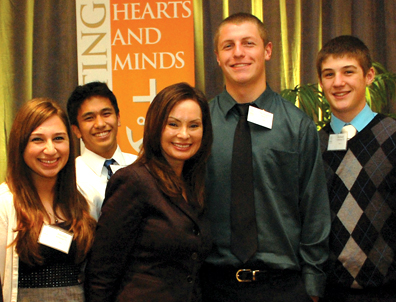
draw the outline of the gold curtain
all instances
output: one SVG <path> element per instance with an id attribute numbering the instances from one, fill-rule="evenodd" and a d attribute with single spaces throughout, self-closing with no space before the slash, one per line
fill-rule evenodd
<path id="1" fill-rule="evenodd" d="M 32 88 L 32 66 L 33 62 L 32 58 L 33 42 L 33 19 L 34 9 L 32 1 L 3 1 L 0 2 L 0 42 L 2 46 L 0 62 L 0 92 L 1 100 L 0 104 L 1 112 L 0 118 L 1 122 L 0 131 L 0 181 L 4 180 L 5 176 L 7 135 L 9 133 L 13 118 L 18 103 L 13 100 L 22 100 L 31 98 Z"/>
<path id="2" fill-rule="evenodd" d="M 351 34 L 357 36 L 365 42 L 371 51 L 373 59 L 383 64 L 388 70 L 396 72 L 396 58 L 394 54 L 396 50 L 396 1 L 386 0 L 255 0 L 202 0 L 194 6 L 195 12 L 203 16 L 203 26 L 195 27 L 195 33 L 199 49 L 204 51 L 203 57 L 197 58 L 196 68 L 200 81 L 197 81 L 197 86 L 205 91 L 208 98 L 212 98 L 223 89 L 223 81 L 220 68 L 218 68 L 213 50 L 213 37 L 215 29 L 221 20 L 230 14 L 241 11 L 252 13 L 262 20 L 266 25 L 270 39 L 274 45 L 272 57 L 267 65 L 268 73 L 267 80 L 272 89 L 278 92 L 286 88 L 292 88 L 301 83 L 317 83 L 315 64 L 315 58 L 323 43 L 336 36 L 344 34 Z"/>
<path id="3" fill-rule="evenodd" d="M 278 92 L 285 88 L 291 88 L 300 83 L 316 83 L 315 57 L 322 44 L 332 38 L 342 34 L 353 34 L 362 39 L 370 49 L 374 60 L 379 62 L 392 72 L 396 71 L 396 1 L 392 0 L 192 0 L 194 6 L 196 71 L 196 86 L 204 91 L 209 99 L 223 90 L 223 77 L 214 54 L 213 38 L 216 27 L 224 17 L 239 11 L 252 13 L 265 22 L 271 42 L 274 46 L 271 60 L 267 63 L 267 80 L 272 89 Z M 75 0 L 0 0 L 0 40 L 2 47 L 0 54 L 0 111 L 0 181 L 4 181 L 6 157 L 5 149 L 7 137 L 14 114 L 21 104 L 30 98 L 44 96 L 53 98 L 65 106 L 68 96 L 78 83 L 77 66 Z"/>
<path id="4" fill-rule="evenodd" d="M 0 53 L 0 100 L 0 182 L 4 181 L 6 168 L 6 147 L 8 135 L 16 112 L 23 103 L 34 97 L 49 97 L 58 101 L 64 108 L 69 94 L 74 89 L 78 82 L 77 73 L 77 62 L 75 1 L 67 0 L 0 0 L 0 42 L 2 46 Z"/>

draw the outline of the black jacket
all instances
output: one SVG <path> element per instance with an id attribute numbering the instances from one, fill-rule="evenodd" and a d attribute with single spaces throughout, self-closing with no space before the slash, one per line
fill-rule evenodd
<path id="1" fill-rule="evenodd" d="M 200 301 L 200 289 L 198 276 L 198 271 L 202 263 L 210 251 L 211 245 L 209 226 L 207 219 L 195 208 L 186 202 L 182 196 L 171 198 L 162 193 L 157 186 L 157 182 L 143 164 L 133 164 L 118 171 L 111 177 L 106 190 L 106 196 L 101 216 L 98 222 L 96 235 L 87 267 L 86 292 L 88 301 L 178 301 L 182 302 L 191 301 Z"/>

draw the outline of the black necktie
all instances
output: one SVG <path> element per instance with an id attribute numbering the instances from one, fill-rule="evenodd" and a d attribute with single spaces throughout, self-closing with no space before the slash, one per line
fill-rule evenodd
<path id="1" fill-rule="evenodd" d="M 247 116 L 249 104 L 237 104 L 236 106 L 240 115 L 240 118 L 235 131 L 233 147 L 231 174 L 231 252 L 236 256 L 244 263 L 253 256 L 257 249 L 257 228 L 255 212 L 253 178 L 252 149 L 250 131 Z"/>
<path id="2" fill-rule="evenodd" d="M 113 173 L 111 169 L 110 165 L 113 165 L 116 161 L 113 159 L 107 159 L 109 160 L 105 160 L 104 165 L 107 168 L 108 172 L 107 178 L 109 181 L 110 177 L 114 174 Z"/>

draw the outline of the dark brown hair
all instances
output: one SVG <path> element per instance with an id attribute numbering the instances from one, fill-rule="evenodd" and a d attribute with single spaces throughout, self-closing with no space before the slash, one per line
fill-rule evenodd
<path id="1" fill-rule="evenodd" d="M 363 70 L 363 74 L 366 75 L 369 70 L 372 66 L 372 62 L 369 50 L 365 44 L 361 40 L 356 37 L 349 35 L 343 35 L 335 38 L 327 42 L 323 47 L 318 54 L 316 62 L 317 73 L 320 80 L 321 77 L 322 65 L 325 60 L 330 56 L 337 58 L 343 57 L 345 56 L 356 59 L 359 63 Z"/>
<path id="2" fill-rule="evenodd" d="M 92 82 L 82 85 L 77 86 L 70 96 L 67 103 L 67 108 L 68 116 L 72 125 L 79 127 L 77 118 L 78 112 L 85 100 L 89 99 L 93 97 L 103 97 L 109 99 L 114 109 L 117 116 L 119 115 L 119 109 L 116 97 L 113 93 L 108 87 L 106 83 L 95 81 L 97 82 Z"/>
<path id="3" fill-rule="evenodd" d="M 195 155 L 185 162 L 182 173 L 185 183 L 195 199 L 202 208 L 204 201 L 204 190 L 206 166 L 206 162 L 210 154 L 213 137 L 212 128 L 208 103 L 206 98 L 202 92 L 186 83 L 178 83 L 167 87 L 158 93 L 150 105 L 146 115 L 142 148 L 137 161 L 146 164 L 153 175 L 159 182 L 160 187 L 163 192 L 170 196 L 175 196 L 181 193 L 184 185 L 182 180 L 175 173 L 162 154 L 161 141 L 162 133 L 165 127 L 170 113 L 173 107 L 179 102 L 185 100 L 192 100 L 198 103 L 202 113 L 203 134 L 200 148 Z"/>
<path id="4" fill-rule="evenodd" d="M 74 239 L 77 245 L 76 263 L 82 261 L 90 248 L 93 240 L 95 221 L 90 215 L 88 203 L 77 189 L 74 155 L 74 144 L 71 135 L 71 128 L 65 112 L 55 101 L 47 98 L 35 98 L 24 104 L 18 112 L 11 129 L 8 146 L 7 172 L 6 181 L 9 188 L 13 195 L 17 218 L 17 236 L 14 242 L 18 254 L 21 260 L 29 264 L 40 264 L 43 260 L 39 252 L 39 246 L 37 240 L 45 217 L 50 218 L 39 197 L 31 176 L 31 170 L 25 162 L 23 156 L 31 133 L 39 126 L 49 118 L 55 115 L 61 119 L 65 126 L 69 137 L 70 149 L 68 161 L 58 174 L 55 189 L 55 195 L 53 204 L 54 214 L 58 208 L 63 214 L 66 221 L 70 223 L 70 231 L 74 233 Z"/>

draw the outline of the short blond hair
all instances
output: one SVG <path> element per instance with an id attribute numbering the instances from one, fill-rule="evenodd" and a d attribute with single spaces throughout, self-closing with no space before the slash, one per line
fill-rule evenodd
<path id="1" fill-rule="evenodd" d="M 250 22 L 256 25 L 259 32 L 259 34 L 263 41 L 264 45 L 267 45 L 268 41 L 268 38 L 266 29 L 264 23 L 255 16 L 251 14 L 247 13 L 240 12 L 229 16 L 220 23 L 215 33 L 214 40 L 214 49 L 217 54 L 218 49 L 218 45 L 220 33 L 222 27 L 228 24 L 234 24 L 238 25 L 244 23 Z"/>

